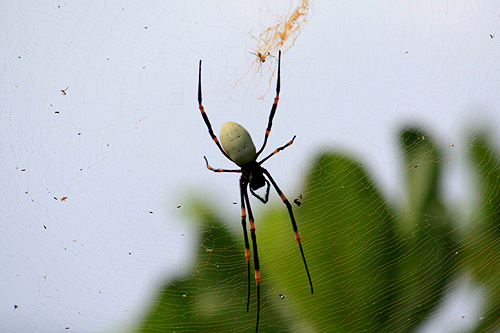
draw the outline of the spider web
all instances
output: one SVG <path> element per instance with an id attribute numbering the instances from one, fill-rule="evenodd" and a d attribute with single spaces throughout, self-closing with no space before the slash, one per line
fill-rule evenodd
<path id="1" fill-rule="evenodd" d="M 237 121 L 251 133 L 257 148 L 261 145 L 274 95 L 277 49 L 282 49 L 282 90 L 274 125 L 264 155 L 298 135 L 293 145 L 264 164 L 290 201 L 300 198 L 301 206 L 292 203 L 316 291 L 312 296 L 286 210 L 274 191 L 267 206 L 250 197 L 256 220 L 262 280 L 261 331 L 353 331 L 381 329 L 392 331 L 492 331 L 498 328 L 499 290 L 498 207 L 499 151 L 498 8 L 493 1 L 445 2 L 384 1 L 379 3 L 310 1 L 244 2 L 154 2 L 114 1 L 71 4 L 59 2 L 5 3 L 1 5 L 0 144 L 1 195 L 0 278 L 0 329 L 4 332 L 74 330 L 254 331 L 256 313 L 255 287 L 252 282 L 250 312 L 246 312 L 247 275 L 240 219 L 238 175 L 215 174 L 205 169 L 203 154 L 213 167 L 234 168 L 211 141 L 196 105 L 197 63 L 203 58 L 203 103 L 217 134 L 224 121 Z"/>

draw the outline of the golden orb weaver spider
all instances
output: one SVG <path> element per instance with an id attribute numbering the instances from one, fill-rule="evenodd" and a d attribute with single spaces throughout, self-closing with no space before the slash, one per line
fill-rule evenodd
<path id="1" fill-rule="evenodd" d="M 214 133 L 210 122 L 202 104 L 201 79 L 201 59 L 199 63 L 198 101 L 201 114 L 211 137 L 224 156 L 240 167 L 240 169 L 217 169 L 210 166 L 205 156 L 206 167 L 213 172 L 221 173 L 226 172 L 241 173 L 240 181 L 241 221 L 243 229 L 248 280 L 247 305 L 247 312 L 249 311 L 250 293 L 250 252 L 246 222 L 246 211 L 248 214 L 254 259 L 254 264 L 257 298 L 257 308 L 256 333 L 258 330 L 260 311 L 260 268 L 258 256 L 255 223 L 250 204 L 247 188 L 249 186 L 251 194 L 265 204 L 269 201 L 270 182 L 288 210 L 296 240 L 298 244 L 309 281 L 311 291 L 313 295 L 313 287 L 311 279 L 291 205 L 267 170 L 261 166 L 267 160 L 293 143 L 295 136 L 286 144 L 276 149 L 269 155 L 258 162 L 257 159 L 264 149 L 266 145 L 279 99 L 280 87 L 280 68 L 281 52 L 279 50 L 276 95 L 272 106 L 262 147 L 257 152 L 249 133 L 239 124 L 232 122 L 227 122 L 222 126 L 220 134 L 220 142 Z M 258 195 L 255 191 L 266 186 L 264 198 Z"/>

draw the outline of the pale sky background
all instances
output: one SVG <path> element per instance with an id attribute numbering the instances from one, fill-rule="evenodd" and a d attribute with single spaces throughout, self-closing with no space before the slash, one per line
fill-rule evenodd
<path id="1" fill-rule="evenodd" d="M 255 56 L 260 33 L 291 13 L 300 1 L 129 1 L 104 1 L 3 1 L 0 5 L 0 224 L 0 330 L 4 332 L 31 331 L 106 331 L 131 325 L 150 301 L 155 286 L 182 273 L 195 250 L 193 225 L 185 208 L 190 192 L 209 197 L 238 225 L 240 212 L 232 203 L 239 200 L 237 175 L 218 175 L 205 170 L 203 154 L 214 167 L 233 168 L 211 141 L 198 110 L 196 97 L 198 60 L 203 59 L 203 103 L 217 134 L 224 121 L 235 121 L 246 127 L 260 147 L 274 95 L 276 58 L 259 65 Z M 412 124 L 425 125 L 440 142 L 446 157 L 446 197 L 451 204 L 467 200 L 469 194 L 463 164 L 467 163 L 466 137 L 478 126 L 490 128 L 499 143 L 499 40 L 500 2 L 491 0 L 451 1 L 316 1 L 310 1 L 309 15 L 293 45 L 289 42 L 284 45 L 282 59 L 282 91 L 267 152 L 297 136 L 294 144 L 266 165 L 289 198 L 299 195 L 302 178 L 314 155 L 330 146 L 360 156 L 386 195 L 404 201 L 397 132 Z M 451 330 L 456 319 L 445 315 L 445 327 Z M 254 204 L 258 214 L 266 207 Z M 466 293 L 457 302 L 468 302 Z"/>

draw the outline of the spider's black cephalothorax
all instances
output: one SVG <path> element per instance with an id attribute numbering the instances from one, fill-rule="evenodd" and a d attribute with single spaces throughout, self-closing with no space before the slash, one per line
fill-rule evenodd
<path id="1" fill-rule="evenodd" d="M 270 187 L 269 181 L 265 178 L 263 168 L 255 160 L 246 164 L 241 167 L 242 176 L 241 177 L 244 182 L 249 185 L 251 194 L 265 204 L 268 202 Z M 266 186 L 266 190 L 264 198 L 258 195 L 255 191 L 263 187 Z"/>

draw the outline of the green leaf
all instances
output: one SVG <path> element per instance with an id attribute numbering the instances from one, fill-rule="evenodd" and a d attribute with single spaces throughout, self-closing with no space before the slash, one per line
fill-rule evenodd
<path id="1" fill-rule="evenodd" d="M 311 295 L 306 274 L 286 209 L 282 206 L 279 213 L 267 217 L 259 234 L 263 258 L 262 273 L 264 281 L 266 275 L 271 274 L 276 284 L 276 293 L 287 294 L 286 308 L 291 312 L 295 312 L 302 325 L 297 326 L 297 331 L 304 331 L 310 327 L 318 331 L 346 332 L 379 331 L 384 328 L 390 317 L 394 294 L 394 273 L 392 269 L 396 255 L 393 227 L 394 221 L 386 203 L 360 164 L 355 159 L 331 152 L 320 156 L 313 165 L 307 178 L 302 205 L 295 208 L 298 226 L 314 286 L 314 294 Z"/>
<path id="2" fill-rule="evenodd" d="M 442 158 L 440 153 L 429 135 L 425 135 L 423 130 L 407 130 L 402 132 L 400 137 L 402 141 L 402 151 L 405 165 L 403 169 L 405 181 L 407 198 L 408 209 L 417 213 L 423 213 L 431 209 L 441 210 L 441 207 L 433 207 L 441 204 L 437 193 L 438 187 L 438 181 L 440 177 Z"/>
<path id="3" fill-rule="evenodd" d="M 397 315 L 392 324 L 391 328 L 412 328 L 428 317 L 431 312 L 442 298 L 446 290 L 446 286 L 458 266 L 458 255 L 461 251 L 454 237 L 452 224 L 441 198 L 439 190 L 441 170 L 443 159 L 431 137 L 422 130 L 406 130 L 401 134 L 404 163 L 404 175 L 407 194 L 407 200 L 398 219 L 401 240 L 399 248 L 401 255 L 397 263 L 398 277 L 398 306 Z"/>
<path id="4" fill-rule="evenodd" d="M 467 248 L 467 262 L 477 283 L 483 286 L 487 300 L 483 312 L 482 310 L 480 324 L 477 328 L 477 332 L 494 331 L 500 329 L 500 159 L 497 152 L 492 149 L 496 145 L 489 140 L 486 133 L 471 139 L 471 147 L 470 151 L 474 168 L 474 173 L 477 177 L 477 208 L 468 227 L 465 241 Z"/>
<path id="5" fill-rule="evenodd" d="M 245 258 L 243 241 L 239 237 L 235 240 L 220 221 L 221 219 L 213 215 L 208 209 L 197 212 L 204 219 L 199 227 L 201 243 L 197 256 L 197 262 L 190 270 L 189 277 L 168 282 L 160 289 L 158 296 L 144 321 L 139 325 L 141 332 L 156 332 L 160 331 L 169 332 L 198 332 L 202 331 L 213 332 L 255 332 L 256 318 L 256 307 L 255 284 L 252 273 L 252 291 L 250 311 L 246 313 L 247 297 L 247 267 Z M 272 331 L 278 328 L 287 330 L 287 324 L 264 296 L 261 300 L 261 318 L 259 326 L 263 332 Z"/>

